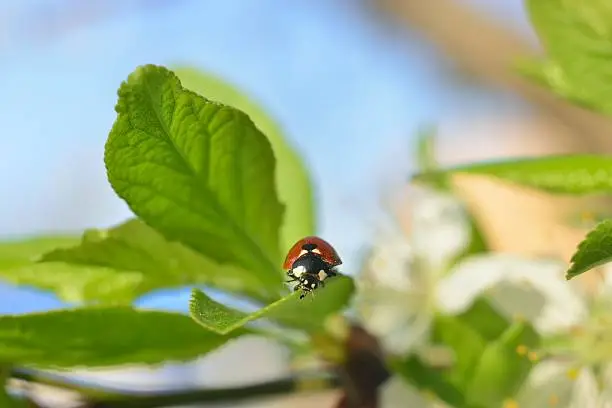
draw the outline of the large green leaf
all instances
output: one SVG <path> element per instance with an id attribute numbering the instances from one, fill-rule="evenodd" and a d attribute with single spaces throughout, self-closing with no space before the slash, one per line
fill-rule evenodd
<path id="1" fill-rule="evenodd" d="M 65 264 L 60 262 L 33 264 L 4 270 L 0 270 L 0 279 L 21 286 L 28 286 L 51 291 L 61 299 L 67 302 L 81 303 L 90 302 L 109 304 L 131 304 L 135 298 L 148 291 L 148 287 L 141 273 L 132 271 L 119 271 L 109 268 L 90 266 Z"/>
<path id="2" fill-rule="evenodd" d="M 522 70 L 557 93 L 577 103 L 608 114 L 612 114 L 612 86 L 609 79 L 612 68 L 610 61 L 612 45 L 612 4 L 606 0 L 527 0 L 526 2 L 531 20 L 546 51 L 546 59 L 529 65 Z"/>
<path id="3" fill-rule="evenodd" d="M 221 289 L 248 294 L 262 298 L 266 291 L 253 273 L 228 264 L 220 265 L 177 242 L 169 242 L 161 234 L 137 219 L 132 219 L 107 230 L 89 230 L 84 234 L 81 242 L 76 246 L 54 250 L 42 256 L 43 262 L 63 262 L 80 265 L 100 266 L 117 269 L 116 276 L 108 279 L 121 279 L 130 271 L 140 272 L 141 283 L 134 293 L 134 297 L 159 288 L 174 287 L 197 284 L 209 284 Z"/>
<path id="4" fill-rule="evenodd" d="M 612 193 L 612 157 L 596 155 L 560 155 L 541 157 L 516 159 L 477 163 L 442 170 L 442 174 L 474 174 L 494 177 L 517 184 L 553 193 L 576 194 Z M 426 181 L 429 176 L 425 174 L 418 174 L 413 178 L 417 181 L 422 180 Z"/>
<path id="5" fill-rule="evenodd" d="M 190 306 L 191 315 L 194 320 L 207 329 L 222 334 L 226 334 L 240 328 L 253 320 L 264 318 L 271 319 L 292 327 L 313 331 L 320 329 L 324 323 L 327 316 L 340 310 L 349 302 L 354 290 L 354 283 L 351 278 L 344 276 L 338 276 L 328 280 L 325 287 L 317 289 L 313 294 L 303 299 L 299 299 L 299 293 L 294 293 L 249 314 L 230 308 L 213 300 L 201 291 L 194 289 L 192 295 Z"/>
<path id="6" fill-rule="evenodd" d="M 167 239 L 178 241 L 217 261 L 235 264 L 253 272 L 273 293 L 280 293 L 283 287 L 279 265 L 281 261 L 279 236 L 283 207 L 278 200 L 275 185 L 275 159 L 269 142 L 244 112 L 209 100 L 184 88 L 176 76 L 164 67 L 146 65 L 136 69 L 120 87 L 116 110 L 118 114 L 106 144 L 105 159 L 109 181 L 117 194 L 126 201 L 135 214 L 164 235 Z"/>
<path id="7" fill-rule="evenodd" d="M 469 404 L 480 405 L 488 407 L 499 406 L 506 400 L 514 397 L 532 369 L 534 363 L 525 355 L 517 352 L 518 347 L 523 347 L 529 350 L 539 346 L 539 336 L 528 323 L 518 322 L 511 325 L 498 340 L 488 345 L 482 354 L 469 384 L 466 389 Z"/>
<path id="8" fill-rule="evenodd" d="M 35 263 L 40 259 L 44 252 L 58 248 L 66 248 L 79 242 L 77 237 L 59 236 L 57 237 L 43 237 L 0 243 L 0 280 L 22 286 L 30 286 L 45 290 L 53 291 L 58 297 L 67 302 L 81 302 L 92 301 L 119 304 L 129 303 L 138 295 L 142 280 L 141 273 L 123 271 L 120 275 L 112 269 L 93 266 L 71 265 L 57 262 L 44 264 Z"/>
<path id="9" fill-rule="evenodd" d="M 285 253 L 300 238 L 314 234 L 316 230 L 316 221 L 315 206 L 310 175 L 300 156 L 286 138 L 276 122 L 248 97 L 229 84 L 216 77 L 193 68 L 185 67 L 177 67 L 174 71 L 185 87 L 209 98 L 234 107 L 247 113 L 260 130 L 267 136 L 271 143 L 277 163 L 276 180 L 276 186 L 280 200 L 286 205 L 285 217 L 281 231 L 281 248 Z"/>
<path id="10" fill-rule="evenodd" d="M 44 236 L 39 237 L 0 242 L 0 271 L 2 270 L 29 265 L 37 261 L 44 253 L 57 248 L 73 246 L 79 241 L 78 237 L 66 236 Z"/>
<path id="11" fill-rule="evenodd" d="M 0 316 L 0 361 L 16 364 L 50 368 L 99 367 L 127 364 L 155 364 L 171 361 L 187 361 L 208 353 L 228 341 L 230 337 L 203 330 L 186 315 L 152 310 L 140 310 L 128 307 L 101 307 L 51 311 L 43 313 Z"/>
<path id="12" fill-rule="evenodd" d="M 606 263 L 612 261 L 612 220 L 604 220 L 596 226 L 596 228 L 587 234 L 586 238 L 580 243 L 577 250 L 572 257 L 571 261 L 571 265 L 566 274 L 566 279 L 571 279 L 589 270 Z"/>

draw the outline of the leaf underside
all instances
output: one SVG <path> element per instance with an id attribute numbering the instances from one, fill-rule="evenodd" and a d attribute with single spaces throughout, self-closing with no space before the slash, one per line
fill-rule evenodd
<path id="1" fill-rule="evenodd" d="M 299 293 L 293 293 L 252 313 L 248 314 L 228 307 L 213 300 L 200 290 L 194 289 L 192 295 L 190 303 L 190 313 L 193 319 L 207 329 L 222 334 L 227 334 L 255 320 L 264 318 L 272 320 L 291 327 L 313 331 L 320 329 L 325 322 L 325 318 L 330 314 L 340 311 L 349 301 L 354 290 L 354 284 L 351 278 L 340 275 L 326 281 L 326 287 L 318 289 L 312 294 L 303 299 L 299 299 Z"/>

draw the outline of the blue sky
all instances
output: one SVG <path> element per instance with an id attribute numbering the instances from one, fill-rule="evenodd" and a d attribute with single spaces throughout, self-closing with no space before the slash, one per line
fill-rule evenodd
<path id="1" fill-rule="evenodd" d="M 379 25 L 347 0 L 294 0 L 290 2 L 263 0 L 248 2 L 183 0 L 174 2 L 157 1 L 152 10 L 142 10 L 143 1 L 106 2 L 94 1 L 108 16 L 64 31 L 54 32 L 52 23 L 43 31 L 40 25 L 49 14 L 64 16 L 74 12 L 75 0 L 41 1 L 32 0 L 0 4 L 0 22 L 8 22 L 0 32 L 2 91 L 0 101 L 3 117 L 3 133 L 0 137 L 0 235 L 10 237 L 47 231 L 73 230 L 114 224 L 130 216 L 124 204 L 113 194 L 106 181 L 102 159 L 103 145 L 114 118 L 117 85 L 137 66 L 144 63 L 193 65 L 222 76 L 261 102 L 286 130 L 287 136 L 303 154 L 312 171 L 319 197 L 320 233 L 334 243 L 345 259 L 345 270 L 357 268 L 359 251 L 369 240 L 371 213 L 375 215 L 379 178 L 387 170 L 400 179 L 411 169 L 411 136 L 422 122 L 438 121 L 449 115 L 482 115 L 489 111 L 522 109 L 515 100 L 486 91 L 452 85 L 442 58 L 431 49 L 399 30 Z M 52 296 L 31 291 L 0 286 L 0 314 L 44 309 L 60 305 Z M 144 304 L 186 310 L 185 295 L 169 294 L 147 298 Z M 511 7 L 517 21 L 521 21 L 520 3 Z M 120 14 L 115 11 L 120 2 L 125 7 Z M 39 11 L 42 4 L 47 6 L 45 15 Z"/>

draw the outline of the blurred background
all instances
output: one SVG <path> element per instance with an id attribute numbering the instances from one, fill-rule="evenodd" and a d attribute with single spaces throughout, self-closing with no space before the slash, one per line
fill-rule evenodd
<path id="1" fill-rule="evenodd" d="M 402 199 L 410 172 L 415 170 L 414 137 L 425 123 L 438 125 L 439 160 L 446 164 L 489 158 L 577 151 L 599 152 L 612 150 L 604 136 L 611 128 L 607 120 L 570 106 L 519 77 L 512 69 L 518 59 L 538 54 L 538 46 L 520 0 L 447 0 L 257 0 L 251 1 L 165 0 L 25 0 L 0 3 L 0 72 L 3 88 L 0 98 L 3 131 L 0 137 L 0 234 L 5 240 L 45 232 L 77 232 L 88 227 L 106 227 L 127 219 L 131 214 L 107 183 L 102 157 L 104 144 L 113 121 L 117 87 L 136 66 L 147 63 L 190 66 L 220 76 L 260 103 L 281 126 L 310 169 L 316 189 L 320 234 L 334 244 L 344 259 L 343 271 L 350 274 L 359 270 L 364 251 L 371 245 L 384 202 Z M 497 249 L 569 257 L 583 231 L 561 222 L 575 207 L 575 201 L 549 197 L 482 180 L 459 180 L 461 195 L 482 222 L 486 233 Z M 154 371 L 137 370 L 96 374 L 97 381 L 154 388 L 236 384 L 284 375 L 289 369 L 281 351 L 262 339 L 238 342 L 197 364 Z M 64 304 L 48 294 L 0 285 L 0 313 L 19 313 L 60 307 Z M 139 301 L 143 306 L 186 311 L 189 290 L 159 293 Z M 266 365 L 255 363 L 238 375 L 230 367 L 248 350 Z M 287 402 L 268 402 L 256 406 L 287 406 Z M 393 207 L 408 210 L 409 201 Z M 519 234 L 529 224 L 531 235 Z"/>

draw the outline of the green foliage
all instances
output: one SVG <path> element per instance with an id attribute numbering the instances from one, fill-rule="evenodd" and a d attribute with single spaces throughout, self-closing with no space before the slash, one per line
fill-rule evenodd
<path id="1" fill-rule="evenodd" d="M 82 303 L 125 304 L 130 304 L 136 297 L 144 292 L 142 275 L 136 272 L 126 271 L 119 271 L 108 268 L 67 264 L 58 262 L 52 263 L 36 264 L 0 271 L 0 276 L 3 280 L 17 285 L 28 286 L 51 291 L 62 300 L 67 302 Z"/>
<path id="2" fill-rule="evenodd" d="M 207 284 L 223 290 L 250 295 L 256 298 L 265 299 L 265 289 L 255 275 L 235 266 L 226 264 L 218 264 L 177 242 L 169 242 L 161 234 L 137 219 L 133 219 L 107 230 L 93 230 L 86 231 L 80 243 L 74 247 L 56 249 L 43 255 L 42 262 L 63 262 L 71 264 L 104 267 L 114 269 L 113 273 L 106 273 L 103 287 L 95 285 L 91 290 L 111 286 L 113 282 L 121 283 L 131 276 L 138 278 L 129 295 L 124 298 L 129 304 L 139 296 L 155 289 L 200 284 Z"/>
<path id="3" fill-rule="evenodd" d="M 78 238 L 69 236 L 44 236 L 14 241 L 10 241 L 0 242 L 0 271 L 19 267 L 29 265 L 35 262 L 46 252 L 58 248 L 71 246 L 78 242 Z"/>
<path id="4" fill-rule="evenodd" d="M 612 5 L 607 0 L 527 0 L 526 3 L 532 23 L 546 52 L 545 60 L 523 65 L 523 72 L 549 87 L 556 93 L 578 104 L 609 115 L 612 114 L 612 88 L 609 82 L 610 67 L 606 60 L 609 56 L 612 43 Z"/>
<path id="5" fill-rule="evenodd" d="M 328 280 L 324 289 L 317 291 L 307 298 L 300 300 L 299 293 L 294 293 L 249 314 L 230 308 L 213 300 L 201 291 L 194 288 L 190 304 L 190 313 L 194 320 L 207 329 L 222 334 L 226 334 L 240 328 L 253 320 L 265 318 L 279 322 L 291 327 L 313 331 L 320 329 L 325 322 L 325 318 L 330 314 L 340 311 L 349 302 L 354 290 L 354 284 L 352 279 L 340 275 Z"/>
<path id="6" fill-rule="evenodd" d="M 471 406 L 467 405 L 465 397 L 461 390 L 446 379 L 442 372 L 426 365 L 417 356 L 411 355 L 402 361 L 392 363 L 392 369 L 413 385 L 424 392 L 433 393 L 437 398 L 455 408 L 483 408 L 485 407 Z"/>
<path id="7" fill-rule="evenodd" d="M 454 357 L 451 367 L 442 371 L 426 365 L 416 356 L 410 356 L 398 365 L 399 373 L 419 388 L 430 391 L 442 400 L 456 407 L 484 407 L 499 406 L 506 399 L 514 396 L 530 371 L 533 363 L 524 354 L 516 353 L 519 346 L 529 350 L 539 346 L 539 337 L 529 324 L 521 322 L 511 324 L 503 317 L 483 298 L 478 298 L 468 310 L 458 315 L 437 315 L 433 321 L 432 343 L 447 347 L 452 351 Z"/>
<path id="8" fill-rule="evenodd" d="M 117 194 L 126 201 L 135 214 L 170 240 L 180 242 L 214 260 L 239 265 L 256 276 L 271 294 L 280 293 L 283 287 L 281 274 L 278 266 L 281 261 L 279 235 L 283 207 L 277 198 L 275 186 L 275 160 L 269 141 L 255 126 L 246 114 L 236 109 L 206 99 L 184 88 L 172 72 L 162 67 L 148 65 L 137 68 L 120 87 L 116 110 L 118 114 L 106 144 L 105 159 L 109 181 Z"/>
<path id="9" fill-rule="evenodd" d="M 578 249 L 571 259 L 571 265 L 566 274 L 566 278 L 569 280 L 589 270 L 608 262 L 612 261 L 612 219 L 602 221 L 597 225 L 595 229 L 588 233 L 585 239 L 579 244 Z"/>
<path id="10" fill-rule="evenodd" d="M 472 403 L 487 406 L 500 405 L 502 401 L 515 395 L 531 370 L 533 363 L 528 357 L 517 352 L 518 347 L 525 347 L 531 350 L 539 345 L 539 336 L 529 324 L 522 322 L 517 322 L 509 327 L 498 340 L 487 345 L 480 357 L 470 383 L 466 390 L 469 399 Z"/>
<path id="11" fill-rule="evenodd" d="M 186 361 L 203 355 L 217 348 L 231 338 L 205 330 L 198 326 L 186 315 L 159 311 L 134 309 L 130 307 L 97 307 L 91 308 L 67 309 L 34 314 L 0 316 L 0 361 L 16 364 L 48 368 L 69 368 L 82 366 L 97 367 L 125 364 L 158 364 L 167 361 Z"/>
<path id="12" fill-rule="evenodd" d="M 506 181 L 552 193 L 573 194 L 579 195 L 583 194 L 612 193 L 612 157 L 596 155 L 562 155 L 560 156 L 551 156 L 515 159 L 470 164 L 446 169 L 440 172 L 444 174 L 472 174 L 495 177 Z M 427 181 L 429 176 L 425 174 L 418 174 L 413 178 L 417 181 Z"/>
<path id="13" fill-rule="evenodd" d="M 276 160 L 276 187 L 279 198 L 286 206 L 284 221 L 281 228 L 281 249 L 284 254 L 297 240 L 306 236 L 313 235 L 316 230 L 316 216 L 313 189 L 310 177 L 301 157 L 284 137 L 280 127 L 259 106 L 233 87 L 220 79 L 192 68 L 182 67 L 177 67 L 174 71 L 184 86 L 208 98 L 234 107 L 248 114 L 255 124 L 268 138 L 272 146 Z"/>
<path id="14" fill-rule="evenodd" d="M 450 182 L 448 174 L 440 170 L 436 155 L 436 129 L 432 126 L 421 128 L 421 130 L 417 135 L 417 149 L 416 160 L 419 171 L 419 177 L 430 187 L 448 193 L 454 193 L 453 185 Z M 488 248 L 486 240 L 482 231 L 475 218 L 470 214 L 468 214 L 470 225 L 470 242 L 467 248 L 463 251 L 453 260 L 452 264 L 455 264 L 465 257 L 476 254 L 486 252 Z"/>
<path id="15" fill-rule="evenodd" d="M 45 252 L 55 248 L 66 248 L 78 242 L 78 238 L 58 236 L 60 237 L 43 237 L 11 242 L 4 242 L 0 244 L 0 279 L 17 285 L 30 286 L 45 290 L 53 291 L 61 299 L 68 302 L 79 302 L 92 301 L 118 304 L 131 302 L 134 297 L 134 293 L 141 283 L 141 278 L 138 273 L 128 272 L 118 274 L 113 270 L 107 268 L 92 266 L 72 265 L 56 262 L 42 265 L 37 262 Z"/>

